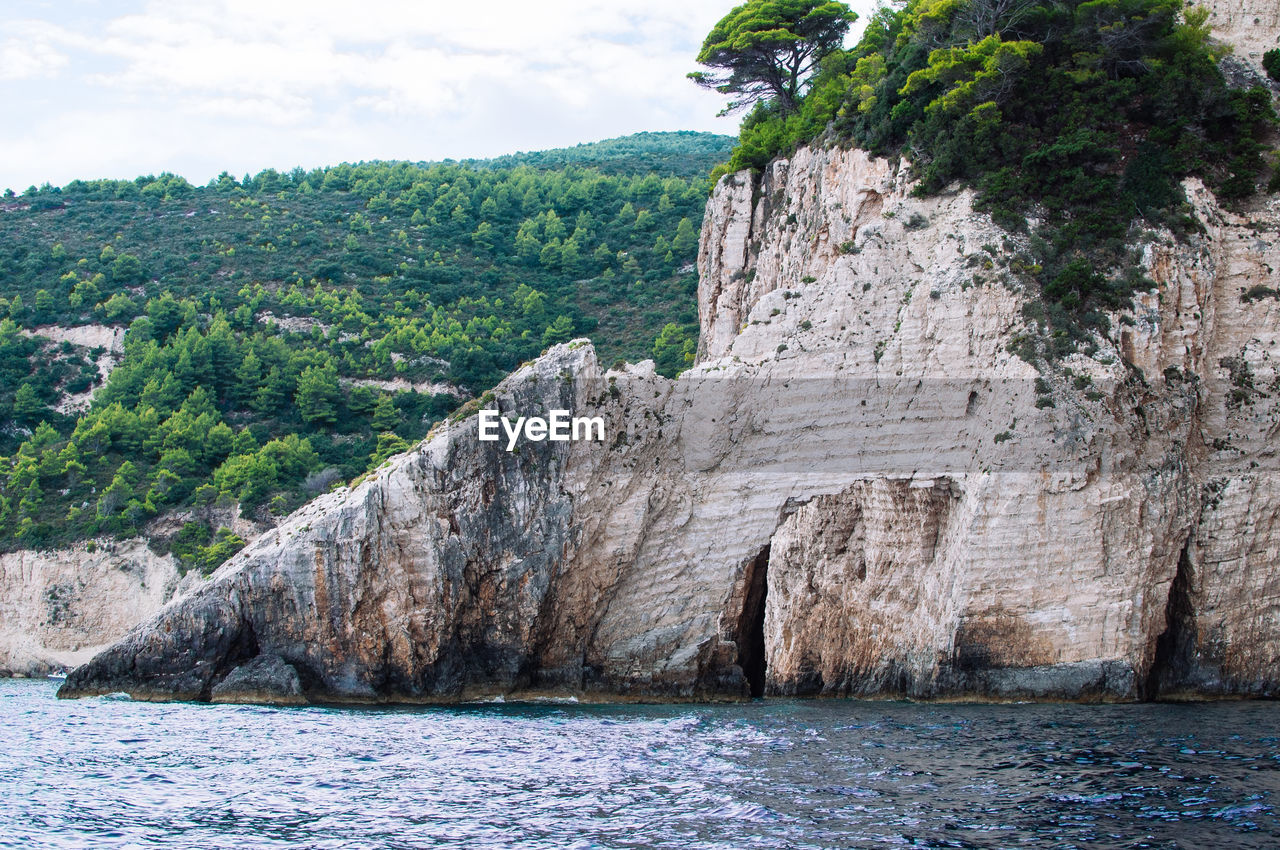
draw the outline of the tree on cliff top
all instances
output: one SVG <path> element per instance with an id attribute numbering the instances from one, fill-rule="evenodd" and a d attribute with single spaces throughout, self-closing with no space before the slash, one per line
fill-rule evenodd
<path id="1" fill-rule="evenodd" d="M 772 99 L 786 114 L 796 109 L 801 87 L 821 59 L 841 46 L 850 25 L 858 17 L 844 3 L 819 0 L 751 0 L 731 10 L 708 34 L 697 57 L 698 63 L 720 71 L 698 71 L 687 75 L 699 85 L 736 97 L 720 114 L 728 114 L 765 99 Z"/>

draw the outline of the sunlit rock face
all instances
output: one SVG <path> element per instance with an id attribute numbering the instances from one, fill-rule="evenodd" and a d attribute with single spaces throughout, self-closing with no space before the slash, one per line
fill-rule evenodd
<path id="1" fill-rule="evenodd" d="M 154 554 L 141 539 L 122 541 L 101 541 L 55 550 L 10 552 L 0 555 L 0 675 L 40 676 L 84 663 L 126 634 L 133 626 L 155 614 L 169 598 L 198 584 L 198 575 L 180 580 L 175 558 Z"/>
<path id="2" fill-rule="evenodd" d="M 1215 37 L 1230 46 L 1235 57 L 1260 69 L 1263 53 L 1280 47 L 1280 5 L 1273 0 L 1194 0 L 1193 5 L 1209 9 L 1208 23 Z"/>
<path id="3" fill-rule="evenodd" d="M 918 199 L 904 164 L 849 150 L 803 148 L 755 180 L 746 173 L 724 177 L 709 200 L 700 250 L 698 363 L 675 381 L 654 374 L 651 363 L 606 372 L 585 340 L 557 346 L 504 381 L 480 402 L 510 417 L 559 410 L 606 419 L 605 441 L 480 442 L 476 414 L 453 420 L 358 484 L 317 499 L 226 563 L 204 587 L 170 605 L 70 676 L 63 696 L 125 691 L 144 699 L 209 699 L 228 676 L 261 656 L 295 672 L 306 700 L 423 701 L 548 694 L 600 699 L 705 699 L 767 694 L 1110 700 L 1276 694 L 1280 687 L 1280 490 L 1273 449 L 1280 393 L 1280 279 L 1280 210 L 1272 199 L 1229 213 L 1195 180 L 1185 185 L 1200 232 L 1180 239 L 1158 233 L 1139 247 L 1154 288 L 1112 319 L 1110 332 L 1041 373 L 1010 351 L 1027 328 L 1025 292 L 1011 267 L 1024 245 L 974 210 L 967 190 Z"/>

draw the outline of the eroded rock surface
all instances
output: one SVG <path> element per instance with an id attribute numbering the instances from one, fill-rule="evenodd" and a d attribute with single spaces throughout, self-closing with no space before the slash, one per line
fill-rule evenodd
<path id="1" fill-rule="evenodd" d="M 1194 0 L 1194 5 L 1208 8 L 1210 15 L 1208 22 L 1216 37 L 1233 48 L 1235 55 L 1256 67 L 1260 67 L 1262 56 L 1266 51 L 1280 48 L 1280 7 L 1272 0 Z"/>
<path id="2" fill-rule="evenodd" d="M 241 666 L 237 667 L 211 689 L 211 701 L 215 703 L 245 703 L 275 705 L 291 705 L 306 704 L 300 680 L 295 668 L 276 655 L 260 654 Z"/>
<path id="3" fill-rule="evenodd" d="M 1280 682 L 1280 502 L 1274 454 L 1280 301 L 1257 287 L 1278 288 L 1280 214 L 1273 199 L 1242 216 L 1222 210 L 1198 182 L 1186 185 L 1203 232 L 1178 242 L 1165 233 L 1145 245 L 1145 267 L 1160 288 L 1139 296 L 1090 356 L 1076 353 L 1042 375 L 1009 350 L 1026 328 L 1026 294 L 1008 268 L 1021 246 L 974 209 L 966 190 L 917 199 L 902 165 L 854 151 L 802 149 L 753 184 L 746 174 L 724 178 L 709 201 L 700 258 L 701 348 L 697 365 L 674 382 L 653 374 L 651 363 L 606 373 L 585 340 L 558 346 L 510 376 L 484 403 L 510 416 L 559 408 L 607 419 L 606 442 L 522 442 L 517 453 L 478 439 L 475 415 L 450 423 L 355 487 L 320 497 L 230 560 L 202 590 L 175 602 L 70 677 L 64 696 L 124 690 L 142 699 L 209 699 L 236 667 L 269 654 L 294 668 L 307 698 L 350 701 L 443 700 L 552 693 L 601 698 L 739 698 L 753 693 L 986 698 L 1136 699 L 1163 696 L 1275 695 Z"/>
<path id="4" fill-rule="evenodd" d="M 154 613 L 182 587 L 174 559 L 154 554 L 141 540 L 95 542 L 61 550 L 24 551 L 0 555 L 0 670 L 19 675 L 40 675 L 82 664 Z"/>

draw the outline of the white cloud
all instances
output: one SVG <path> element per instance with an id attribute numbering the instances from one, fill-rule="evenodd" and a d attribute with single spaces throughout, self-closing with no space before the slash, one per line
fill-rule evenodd
<path id="1" fill-rule="evenodd" d="M 196 100 L 189 108 L 189 114 L 209 116 L 223 121 L 252 122 L 283 127 L 295 126 L 309 118 L 312 111 L 310 102 L 307 98 L 286 96 L 272 97 L 225 97 L 219 96 Z"/>
<path id="2" fill-rule="evenodd" d="M 702 37 L 735 0 L 647 0 L 629 6 L 608 0 L 491 0 L 482 6 L 433 0 L 120 0 L 93 4 L 99 16 L 91 21 L 50 3 L 43 20 L 8 21 L 0 10 L 0 28 L 18 37 L 0 46 L 0 79 L 13 120 L 0 127 L 0 187 L 99 176 L 125 177 L 167 169 L 203 182 L 224 168 L 236 172 L 328 164 L 346 159 L 467 157 L 581 142 L 642 130 L 699 129 L 733 133 L 737 121 L 714 118 L 722 100 L 685 80 Z"/>
<path id="3" fill-rule="evenodd" d="M 46 42 L 17 39 L 7 39 L 0 47 L 0 81 L 21 80 L 52 75 L 68 63 L 68 57 Z"/>

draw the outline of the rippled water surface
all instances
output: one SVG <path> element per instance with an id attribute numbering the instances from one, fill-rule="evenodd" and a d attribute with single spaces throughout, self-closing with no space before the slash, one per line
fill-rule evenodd
<path id="1" fill-rule="evenodd" d="M 1280 703 L 1254 703 L 1193 706 L 1000 706 L 771 701 L 742 706 L 662 706 L 494 705 L 405 709 L 271 708 L 137 703 L 119 697 L 57 702 L 52 681 L 0 681 L 0 846 L 333 847 L 725 848 L 932 847 L 1280 847 Z"/>

